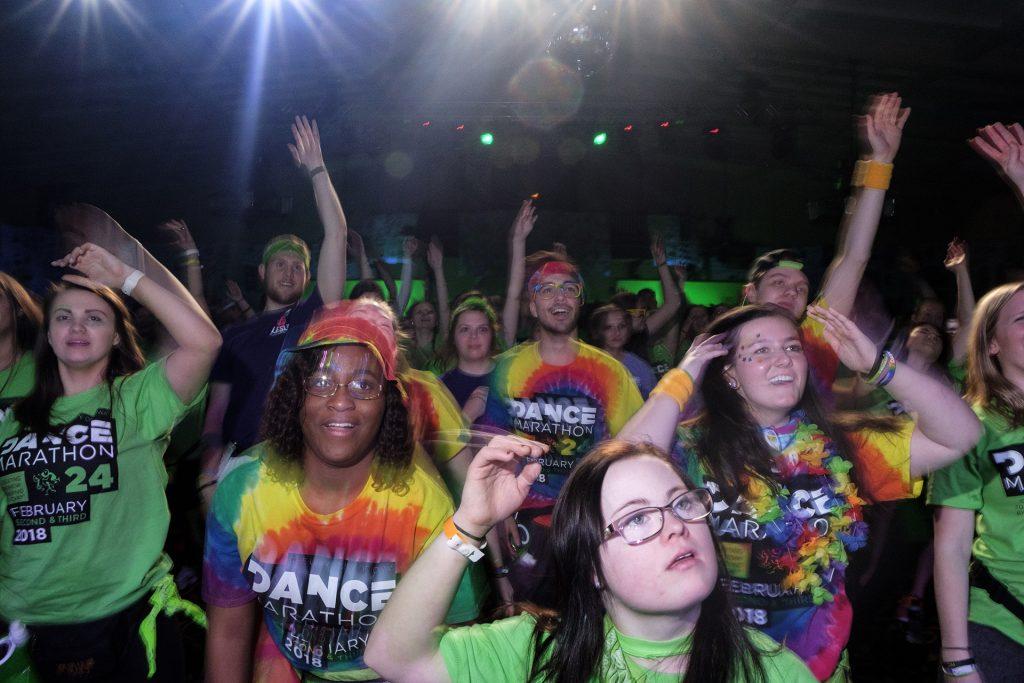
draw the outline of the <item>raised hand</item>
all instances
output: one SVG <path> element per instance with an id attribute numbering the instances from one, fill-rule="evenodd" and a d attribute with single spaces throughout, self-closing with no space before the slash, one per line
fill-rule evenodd
<path id="1" fill-rule="evenodd" d="M 651 254 L 656 268 L 666 264 L 666 258 L 663 239 L 661 233 L 655 233 L 652 237 L 650 247 Z"/>
<path id="2" fill-rule="evenodd" d="M 159 225 L 158 228 L 168 234 L 172 245 L 182 251 L 186 251 L 196 249 L 196 245 L 187 225 L 183 220 L 177 219 L 171 219 Z"/>
<path id="3" fill-rule="evenodd" d="M 1018 122 L 1005 126 L 998 122 L 978 129 L 978 135 L 968 141 L 969 146 L 996 167 L 999 173 L 1019 191 L 1024 192 L 1024 128 Z"/>
<path id="4" fill-rule="evenodd" d="M 230 299 L 237 304 L 245 298 L 238 284 L 234 280 L 228 279 L 226 283 L 227 294 Z"/>
<path id="5" fill-rule="evenodd" d="M 865 152 L 870 159 L 885 163 L 892 163 L 898 151 L 901 141 L 903 129 L 911 110 L 907 108 L 901 108 L 901 98 L 894 92 L 872 97 L 866 114 L 859 119 L 859 132 Z"/>
<path id="6" fill-rule="evenodd" d="M 436 235 L 432 235 L 427 246 L 426 257 L 428 264 L 432 270 L 437 271 L 441 269 L 443 265 L 443 247 Z"/>
<path id="7" fill-rule="evenodd" d="M 322 167 L 324 163 L 321 148 L 320 137 L 315 119 L 311 121 L 304 116 L 296 116 L 295 121 L 291 126 L 294 143 L 287 145 L 296 165 L 304 169 L 307 174 L 318 167 Z"/>
<path id="8" fill-rule="evenodd" d="M 468 469 L 460 505 L 456 514 L 458 523 L 472 525 L 475 529 L 484 530 L 489 529 L 499 522 L 510 517 L 521 505 L 542 469 L 539 459 L 549 449 L 547 445 L 517 437 L 501 435 L 495 437 L 475 455 Z"/>
<path id="9" fill-rule="evenodd" d="M 731 349 L 725 344 L 726 332 L 714 335 L 700 334 L 694 340 L 678 367 L 686 372 L 693 381 L 695 387 L 699 386 L 704 372 L 708 362 L 715 358 L 727 355 Z"/>
<path id="10" fill-rule="evenodd" d="M 349 248 L 358 256 L 365 255 L 365 244 L 360 234 L 351 228 L 348 228 L 347 235 Z"/>
<path id="11" fill-rule="evenodd" d="M 65 256 L 51 263 L 54 267 L 69 268 L 82 272 L 85 276 L 66 274 L 62 278 L 72 283 L 91 288 L 100 285 L 115 289 L 119 289 L 123 285 L 126 278 L 132 271 L 130 267 L 106 250 L 91 243 L 86 243 L 75 248 Z"/>
<path id="12" fill-rule="evenodd" d="M 949 244 L 947 248 L 947 253 L 944 262 L 945 268 L 954 272 L 960 269 L 967 269 L 966 243 L 958 238 L 954 238 Z"/>
<path id="13" fill-rule="evenodd" d="M 512 225 L 512 236 L 514 240 L 525 240 L 532 230 L 537 219 L 536 210 L 531 199 L 527 199 L 522 202 L 521 207 Z"/>
<path id="14" fill-rule="evenodd" d="M 414 257 L 419 247 L 419 241 L 416 237 L 410 236 L 406 236 L 403 241 L 403 253 L 406 259 L 410 259 Z"/>
<path id="15" fill-rule="evenodd" d="M 833 310 L 812 305 L 808 307 L 807 314 L 824 325 L 823 333 L 826 340 L 836 353 L 842 363 L 851 370 L 862 373 L 870 371 L 878 358 L 878 351 L 875 344 L 849 319 Z"/>

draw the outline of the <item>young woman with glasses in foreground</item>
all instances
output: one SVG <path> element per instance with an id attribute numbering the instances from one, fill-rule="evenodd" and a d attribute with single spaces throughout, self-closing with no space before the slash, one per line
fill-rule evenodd
<path id="1" fill-rule="evenodd" d="M 442 535 L 423 553 L 395 591 L 376 626 L 366 652 L 367 661 L 387 679 L 397 681 L 697 681 L 706 682 L 815 680 L 797 657 L 767 637 L 739 626 L 718 581 L 719 556 L 707 521 L 712 499 L 706 489 L 695 489 L 659 448 L 616 441 L 604 441 L 577 464 L 562 490 L 554 512 L 552 534 L 558 612 L 526 613 L 490 624 L 438 631 L 467 560 L 479 555 L 477 538 L 520 506 L 540 472 L 539 458 L 547 448 L 535 442 L 499 435 L 480 451 L 471 465 L 461 504 Z"/>

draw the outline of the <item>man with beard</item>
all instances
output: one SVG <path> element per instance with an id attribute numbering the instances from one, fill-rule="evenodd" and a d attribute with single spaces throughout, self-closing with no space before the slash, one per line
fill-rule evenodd
<path id="1" fill-rule="evenodd" d="M 205 504 L 211 501 L 223 457 L 246 450 L 258 441 L 258 431 L 264 403 L 276 375 L 275 369 L 283 350 L 296 342 L 315 311 L 324 304 L 339 301 L 344 290 L 347 226 L 341 205 L 324 164 L 316 122 L 297 116 L 292 129 L 295 143 L 288 146 L 294 161 L 308 176 L 312 184 L 318 212 L 324 231 L 318 262 L 316 287 L 307 292 L 311 280 L 309 248 L 301 238 L 290 234 L 275 236 L 266 245 L 257 271 L 267 301 L 262 313 L 225 332 L 223 345 L 210 376 L 210 392 L 204 430 L 204 448 L 198 485 Z"/>
<path id="2" fill-rule="evenodd" d="M 640 393 L 626 368 L 606 352 L 576 339 L 576 329 L 585 286 L 575 266 L 553 254 L 530 276 L 526 290 L 531 314 L 537 321 L 537 340 L 520 344 L 499 356 L 492 374 L 485 413 L 481 424 L 550 445 L 542 461 L 542 470 L 514 521 L 506 525 L 510 544 L 506 567 L 498 568 L 497 574 L 510 577 L 516 600 L 527 600 L 544 605 L 552 604 L 550 595 L 548 534 L 553 506 L 561 487 L 574 465 L 601 440 L 614 436 L 642 404 Z"/>

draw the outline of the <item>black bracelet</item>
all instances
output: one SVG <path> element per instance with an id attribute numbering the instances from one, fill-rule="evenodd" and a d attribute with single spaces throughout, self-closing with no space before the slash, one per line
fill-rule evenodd
<path id="1" fill-rule="evenodd" d="M 453 524 L 458 532 L 462 535 L 469 539 L 479 542 L 483 542 L 485 537 L 481 536 L 477 536 L 470 534 L 463 529 L 453 520 Z"/>
<path id="2" fill-rule="evenodd" d="M 866 377 L 872 377 L 879 372 L 882 364 L 885 360 L 885 349 L 882 349 L 879 353 L 875 363 L 869 371 L 865 373 L 861 373 Z"/>
<path id="3" fill-rule="evenodd" d="M 495 567 L 493 571 L 493 576 L 496 578 L 503 578 L 508 577 L 511 573 L 510 567 L 505 566 Z"/>
<path id="4" fill-rule="evenodd" d="M 308 174 L 311 179 L 317 174 L 322 172 L 326 172 L 325 166 L 321 165 L 310 170 Z"/>

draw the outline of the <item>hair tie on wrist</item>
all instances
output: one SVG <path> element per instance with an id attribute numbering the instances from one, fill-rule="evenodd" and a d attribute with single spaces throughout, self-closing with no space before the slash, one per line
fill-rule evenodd
<path id="1" fill-rule="evenodd" d="M 316 167 L 308 172 L 309 177 L 312 178 L 316 175 L 322 172 L 326 172 L 325 166 L 321 165 Z"/>
<path id="2" fill-rule="evenodd" d="M 139 281 L 144 275 L 140 270 L 135 269 L 126 277 L 121 287 L 121 290 L 125 296 L 131 296 L 135 288 Z"/>

